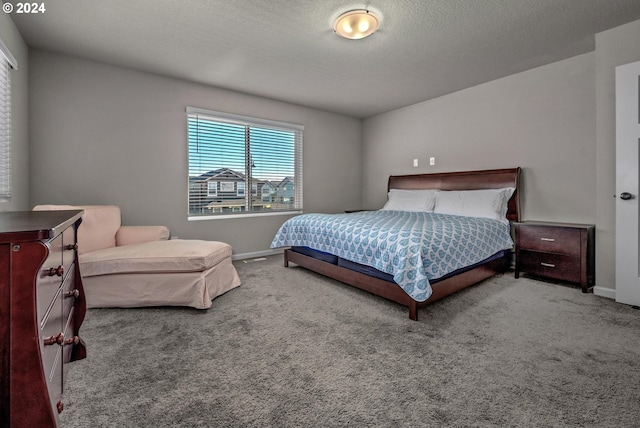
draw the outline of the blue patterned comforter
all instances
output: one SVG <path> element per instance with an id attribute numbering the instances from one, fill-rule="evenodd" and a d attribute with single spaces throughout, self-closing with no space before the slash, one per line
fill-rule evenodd
<path id="1" fill-rule="evenodd" d="M 437 279 L 458 269 L 475 264 L 502 250 L 511 248 L 513 244 L 509 225 L 490 219 L 421 212 L 389 211 L 382 210 L 342 214 L 303 214 L 287 220 L 281 227 L 272 242 L 271 248 L 286 246 L 305 246 L 358 263 L 370 266 L 392 275 L 396 283 L 415 300 L 420 302 L 428 299 L 432 292 L 429 280 Z"/>

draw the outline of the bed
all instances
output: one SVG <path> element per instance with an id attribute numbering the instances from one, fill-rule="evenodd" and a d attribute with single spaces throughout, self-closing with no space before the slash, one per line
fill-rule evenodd
<path id="1" fill-rule="evenodd" d="M 381 211 L 360 211 L 342 214 L 304 214 L 285 221 L 272 243 L 272 247 L 290 247 L 284 250 L 284 267 L 291 263 L 364 290 L 408 307 L 410 320 L 418 320 L 418 309 L 506 270 L 511 266 L 512 243 L 510 235 L 510 223 L 520 220 L 519 188 L 520 168 L 428 174 L 390 176 L 388 181 L 389 201 Z M 485 194 L 503 195 L 503 211 L 496 217 L 500 220 L 457 214 L 458 196 Z M 420 195 L 421 201 L 433 194 L 433 204 L 439 201 L 436 208 L 405 211 L 402 205 L 389 205 L 397 202 L 398 195 Z M 455 216 L 443 208 L 452 199 Z"/>

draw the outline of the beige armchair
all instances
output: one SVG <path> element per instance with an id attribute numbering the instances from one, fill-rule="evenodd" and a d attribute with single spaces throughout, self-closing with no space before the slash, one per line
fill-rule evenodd
<path id="1" fill-rule="evenodd" d="M 38 205 L 33 210 L 59 210 L 80 209 L 85 210 L 78 231 L 78 250 L 80 267 L 88 307 L 190 306 L 201 309 L 210 308 L 214 298 L 240 285 L 240 280 L 231 260 L 232 247 L 224 242 L 196 240 L 169 240 L 169 229 L 164 226 L 122 226 L 120 208 L 113 205 L 98 206 Z"/>

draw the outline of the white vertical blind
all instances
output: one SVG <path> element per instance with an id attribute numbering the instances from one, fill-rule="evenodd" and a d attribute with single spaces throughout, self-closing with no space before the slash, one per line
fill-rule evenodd
<path id="1" fill-rule="evenodd" d="M 236 214 L 267 214 L 302 210 L 302 150 L 303 126 L 192 108 L 187 108 L 189 157 L 189 217 Z"/>
<path id="2" fill-rule="evenodd" d="M 0 40 L 0 201 L 5 201 L 11 198 L 11 96 L 10 73 L 10 66 L 17 67 L 15 60 L 4 44 Z"/>

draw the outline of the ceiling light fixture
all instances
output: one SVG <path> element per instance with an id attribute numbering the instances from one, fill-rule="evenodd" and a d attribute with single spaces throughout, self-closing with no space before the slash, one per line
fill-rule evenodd
<path id="1" fill-rule="evenodd" d="M 355 40 L 364 38 L 374 33 L 379 28 L 379 17 L 374 13 L 364 9 L 358 9 L 345 12 L 336 19 L 333 27 L 335 32 L 342 37 Z"/>

